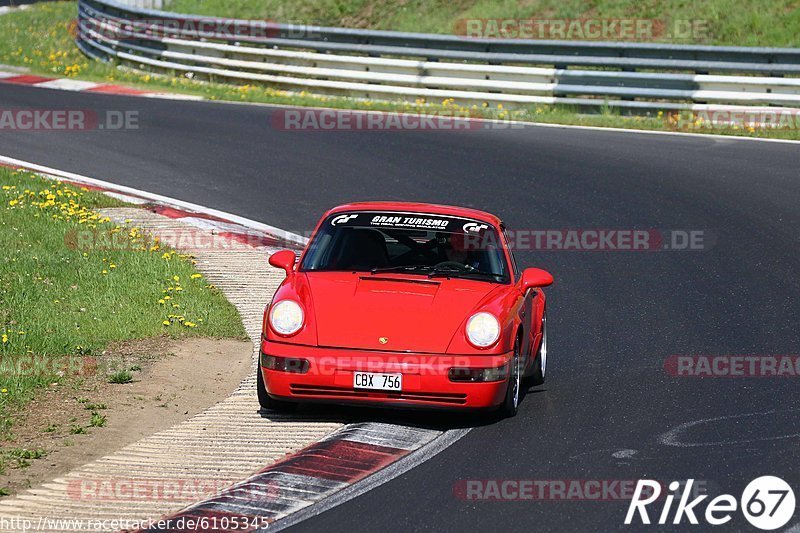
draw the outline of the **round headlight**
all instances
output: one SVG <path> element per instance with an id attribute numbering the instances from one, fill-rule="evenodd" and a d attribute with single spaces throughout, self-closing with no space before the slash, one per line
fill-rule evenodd
<path id="1" fill-rule="evenodd" d="M 284 300 L 275 304 L 271 307 L 269 316 L 270 322 L 274 330 L 282 335 L 291 335 L 298 332 L 303 324 L 304 318 L 304 314 L 300 305 L 294 301 L 290 300 Z"/>
<path id="2" fill-rule="evenodd" d="M 477 347 L 484 348 L 490 346 L 496 342 L 500 334 L 500 326 L 498 321 L 492 314 L 485 312 L 479 312 L 472 316 L 467 323 L 466 328 L 466 333 L 469 341 Z"/>

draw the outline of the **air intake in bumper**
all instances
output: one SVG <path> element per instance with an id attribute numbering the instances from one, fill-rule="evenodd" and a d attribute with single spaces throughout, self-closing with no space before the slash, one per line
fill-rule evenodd
<path id="1" fill-rule="evenodd" d="M 415 401 L 420 402 L 443 403 L 458 405 L 466 404 L 466 394 L 456 393 L 412 392 L 407 391 L 401 392 L 394 392 L 359 390 L 355 390 L 347 388 L 328 387 L 300 384 L 291 384 L 290 389 L 293 394 L 311 397 L 332 397 L 362 399 L 377 398 Z"/>

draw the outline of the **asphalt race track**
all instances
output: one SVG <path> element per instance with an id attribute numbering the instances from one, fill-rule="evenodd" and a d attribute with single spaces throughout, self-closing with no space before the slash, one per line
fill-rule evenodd
<path id="1" fill-rule="evenodd" d="M 699 479 L 714 493 L 740 494 L 749 481 L 762 475 L 777 475 L 800 490 L 800 390 L 798 378 L 676 378 L 663 369 L 669 355 L 800 355 L 800 172 L 800 145 L 542 127 L 472 131 L 338 132 L 285 132 L 272 127 L 273 108 L 154 100 L 62 92 L 0 85 L 0 108 L 140 110 L 140 129 L 122 132 L 0 132 L 0 154 L 147 190 L 241 215 L 296 232 L 308 231 L 325 208 L 345 201 L 374 199 L 417 200 L 471 206 L 497 213 L 514 229 L 656 229 L 706 232 L 706 250 L 646 252 L 529 251 L 518 254 L 520 264 L 550 269 L 557 281 L 548 293 L 550 334 L 548 383 L 528 393 L 516 418 L 497 422 L 478 416 L 478 426 L 447 450 L 402 476 L 298 526 L 308 531 L 605 531 L 623 529 L 627 501 L 462 501 L 453 492 L 465 480 L 634 480 L 646 477 L 665 481 Z M 470 424 L 470 417 L 436 416 L 441 426 Z M 726 529 L 744 530 L 750 527 L 739 512 Z"/>

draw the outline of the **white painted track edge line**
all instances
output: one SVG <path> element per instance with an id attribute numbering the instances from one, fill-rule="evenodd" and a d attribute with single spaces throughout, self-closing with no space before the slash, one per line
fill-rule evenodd
<path id="1" fill-rule="evenodd" d="M 361 480 L 340 490 L 313 504 L 295 512 L 270 524 L 268 529 L 261 529 L 256 531 L 279 531 L 297 524 L 349 501 L 373 489 L 390 481 L 432 458 L 449 447 L 470 432 L 471 428 L 461 428 L 446 431 L 425 445 Z"/>
<path id="2" fill-rule="evenodd" d="M 166 205 L 228 220 L 244 227 L 268 233 L 286 241 L 302 245 L 307 244 L 307 238 L 297 234 L 272 226 L 236 215 L 207 207 L 121 185 L 73 173 L 60 170 L 30 162 L 0 155 L 0 163 L 4 163 L 25 168 L 75 182 L 98 187 L 158 202 Z"/>

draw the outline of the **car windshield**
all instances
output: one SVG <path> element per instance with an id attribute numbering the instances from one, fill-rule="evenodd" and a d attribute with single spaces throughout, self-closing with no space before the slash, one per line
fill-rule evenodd
<path id="1" fill-rule="evenodd" d="M 509 271 L 497 230 L 488 223 L 470 219 L 438 215 L 389 212 L 359 212 L 333 215 L 324 221 L 311 243 L 301 265 L 301 271 L 356 271 L 376 274 L 397 272 L 425 275 L 432 277 L 457 277 L 503 283 L 510 282 Z"/>

